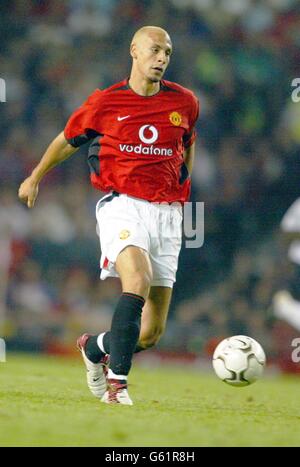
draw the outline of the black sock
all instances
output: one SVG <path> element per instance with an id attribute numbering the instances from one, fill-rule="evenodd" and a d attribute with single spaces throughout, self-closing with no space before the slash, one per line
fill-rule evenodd
<path id="1" fill-rule="evenodd" d="M 138 344 L 137 344 L 135 349 L 134 352 L 134 353 L 138 353 L 145 350 L 147 349 L 143 347 Z"/>
<path id="2" fill-rule="evenodd" d="M 109 354 L 110 352 L 110 343 L 109 345 L 111 332 L 109 331 L 104 334 L 103 339 L 103 347 L 105 351 L 105 353 L 103 353 L 99 347 L 97 341 L 98 337 L 97 335 L 93 336 L 90 336 L 86 344 L 85 349 L 85 353 L 87 357 L 91 362 L 95 363 L 99 363 L 106 353 Z M 138 353 L 146 349 L 138 344 L 137 344 L 135 348 L 134 353 Z"/>
<path id="3" fill-rule="evenodd" d="M 103 342 L 103 347 L 106 353 L 109 354 L 110 354 L 110 331 L 109 331 L 104 334 L 102 344 Z M 138 353 L 146 349 L 138 344 L 137 344 L 135 349 L 134 352 L 134 353 Z"/>
<path id="4" fill-rule="evenodd" d="M 110 359 L 110 369 L 117 375 L 128 375 L 131 365 L 132 357 L 138 341 L 140 330 L 140 325 L 142 309 L 144 305 L 145 301 L 141 296 L 134 294 L 124 292 L 121 296 L 115 312 L 113 316 L 109 341 Z"/>
<path id="5" fill-rule="evenodd" d="M 99 336 L 90 336 L 86 343 L 85 349 L 85 353 L 87 357 L 91 362 L 95 363 L 99 363 L 101 359 L 105 355 L 100 349 L 97 343 L 97 337 Z"/>

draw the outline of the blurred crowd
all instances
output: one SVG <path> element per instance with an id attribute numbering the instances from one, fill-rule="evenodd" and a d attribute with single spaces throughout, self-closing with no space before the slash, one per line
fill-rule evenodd
<path id="1" fill-rule="evenodd" d="M 117 280 L 99 282 L 99 245 L 95 230 L 94 207 L 101 194 L 90 188 L 85 146 L 72 158 L 48 174 L 42 183 L 36 207 L 30 212 L 17 199 L 18 185 L 30 172 L 50 142 L 64 127 L 69 116 L 95 88 L 108 86 L 125 78 L 130 70 L 129 43 L 134 32 L 143 25 L 152 24 L 166 28 L 173 40 L 174 52 L 165 78 L 192 89 L 200 99 L 201 113 L 197 129 L 198 135 L 192 199 L 205 202 L 205 240 L 202 249 L 182 249 L 167 331 L 158 348 L 163 349 L 207 355 L 216 339 L 234 334 L 246 334 L 258 339 L 272 358 L 279 355 L 278 342 L 285 331 L 282 323 L 278 324 L 270 312 L 272 296 L 284 283 L 290 271 L 278 227 L 283 214 L 299 193 L 300 104 L 292 101 L 292 80 L 300 75 L 300 3 L 296 0 L 27 0 L 2 0 L 0 8 L 0 77 L 6 81 L 7 101 L 0 104 L 0 299 L 2 332 L 10 341 L 12 347 L 59 349 L 72 344 L 81 331 L 100 332 L 108 327 L 119 290 Z"/>

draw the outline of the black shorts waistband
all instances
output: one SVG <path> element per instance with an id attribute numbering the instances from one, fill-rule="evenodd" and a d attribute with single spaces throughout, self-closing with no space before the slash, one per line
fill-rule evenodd
<path id="1" fill-rule="evenodd" d="M 111 194 L 107 195 L 106 195 L 102 198 L 100 200 L 100 204 L 105 204 L 105 203 L 113 200 L 114 198 L 119 196 L 120 194 L 116 192 L 113 191 Z"/>
<path id="2" fill-rule="evenodd" d="M 141 198 L 139 198 L 129 195 L 116 192 L 117 191 L 112 191 L 109 195 L 105 195 L 100 201 L 101 204 L 104 203 L 111 201 L 116 197 L 123 195 L 134 200 L 141 201 L 141 202 L 152 203 L 151 201 Z M 153 202 L 154 204 L 158 204 L 167 205 L 171 206 L 177 204 L 175 205 L 180 205 L 182 208 L 182 203 L 178 202 L 173 203 L 165 202 L 159 203 L 161 202 Z"/>

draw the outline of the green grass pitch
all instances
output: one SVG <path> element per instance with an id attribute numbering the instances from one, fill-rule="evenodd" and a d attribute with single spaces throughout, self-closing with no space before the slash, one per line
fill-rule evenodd
<path id="1" fill-rule="evenodd" d="M 80 360 L 28 355 L 8 355 L 6 363 L 0 363 L 0 446 L 104 446 L 108 447 L 135 446 L 170 446 L 300 446 L 300 422 L 299 377 L 266 376 L 252 386 L 244 388 L 232 388 L 217 379 L 213 374 L 204 374 L 196 370 L 170 367 L 163 365 L 159 368 L 142 368 L 135 365 L 130 376 L 130 394 L 134 401 L 134 406 L 114 406 L 102 404 L 90 394 L 86 386 L 84 368 Z"/>

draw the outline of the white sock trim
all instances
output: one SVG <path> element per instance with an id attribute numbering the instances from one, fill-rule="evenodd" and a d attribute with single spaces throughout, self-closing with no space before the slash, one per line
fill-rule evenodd
<path id="1" fill-rule="evenodd" d="M 97 344 L 101 351 L 106 354 L 107 353 L 104 348 L 103 343 L 103 338 L 106 333 L 100 333 L 102 334 L 98 335 L 97 340 Z"/>
<path id="2" fill-rule="evenodd" d="M 127 382 L 127 375 L 118 375 L 114 374 L 112 370 L 110 368 L 108 371 L 108 379 L 109 379 L 126 380 Z"/>

